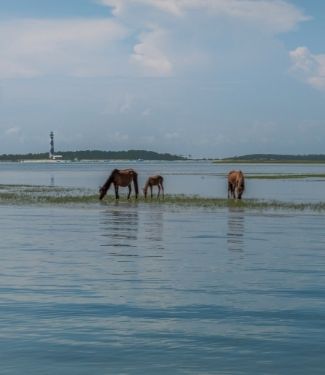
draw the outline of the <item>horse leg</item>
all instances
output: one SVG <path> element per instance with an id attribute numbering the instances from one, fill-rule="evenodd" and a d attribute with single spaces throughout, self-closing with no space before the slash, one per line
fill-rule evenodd
<path id="1" fill-rule="evenodd" d="M 158 184 L 158 188 L 157 199 L 159 198 L 160 194 L 161 187 L 160 189 L 160 184 Z"/>
<path id="2" fill-rule="evenodd" d="M 235 195 L 235 188 L 234 184 L 230 183 L 230 197 L 234 199 L 236 198 Z"/>
<path id="3" fill-rule="evenodd" d="M 162 192 L 162 196 L 164 200 L 164 188 L 162 183 L 160 184 L 161 186 Z"/>
<path id="4" fill-rule="evenodd" d="M 148 186 L 150 187 L 151 199 L 153 198 L 153 188 L 151 184 Z"/>
<path id="5" fill-rule="evenodd" d="M 118 189 L 118 185 L 116 184 L 114 184 L 115 192 L 116 200 L 120 199 L 119 198 Z"/>
<path id="6" fill-rule="evenodd" d="M 233 195 L 233 198 L 236 199 L 236 195 L 237 191 L 236 186 L 233 186 L 232 189 L 233 194 L 232 192 Z"/>
<path id="7" fill-rule="evenodd" d="M 132 188 L 131 187 L 131 182 L 128 186 L 128 195 L 127 199 L 130 199 L 131 192 Z"/>

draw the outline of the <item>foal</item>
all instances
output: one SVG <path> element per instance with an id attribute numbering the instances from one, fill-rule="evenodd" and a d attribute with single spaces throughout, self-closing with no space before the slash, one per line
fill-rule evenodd
<path id="1" fill-rule="evenodd" d="M 158 191 L 157 198 L 159 198 L 161 189 L 162 191 L 162 196 L 164 199 L 164 192 L 163 181 L 163 177 L 160 175 L 154 175 L 156 176 L 151 176 L 148 178 L 146 183 L 143 189 L 144 195 L 146 199 L 147 195 L 148 186 L 150 189 L 151 199 L 153 196 L 152 190 L 153 186 L 157 186 L 158 187 Z"/>

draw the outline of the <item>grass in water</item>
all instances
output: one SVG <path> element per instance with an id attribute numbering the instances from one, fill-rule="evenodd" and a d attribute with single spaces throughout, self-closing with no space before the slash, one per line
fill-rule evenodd
<path id="1" fill-rule="evenodd" d="M 0 185 L 0 204 L 13 204 L 17 205 L 24 204 L 70 205 L 87 205 L 91 204 L 96 205 L 108 205 L 116 203 L 114 195 L 110 194 L 105 197 L 103 201 L 99 201 L 98 194 L 96 191 L 88 189 L 64 188 L 45 186 L 9 185 Z M 119 201 L 121 203 L 132 203 L 152 205 L 154 204 L 180 206 L 187 207 L 218 208 L 239 208 L 260 210 L 271 209 L 298 210 L 302 210 L 325 211 L 325 202 L 313 203 L 300 203 L 276 201 L 270 201 L 250 199 L 237 200 L 221 198 L 207 198 L 198 196 L 180 195 L 166 195 L 164 199 L 149 198 L 145 199 L 141 196 L 136 200 L 133 195 L 129 201 L 126 196 L 122 196 Z"/>

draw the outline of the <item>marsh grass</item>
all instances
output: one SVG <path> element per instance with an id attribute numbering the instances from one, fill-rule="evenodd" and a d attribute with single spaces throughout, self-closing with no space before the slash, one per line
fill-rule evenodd
<path id="1" fill-rule="evenodd" d="M 117 203 L 113 194 L 109 194 L 100 202 L 97 191 L 88 189 L 68 188 L 63 188 L 47 186 L 15 185 L 0 185 L 0 204 L 29 205 L 29 204 L 54 205 L 108 205 Z M 164 206 L 187 207 L 216 208 L 237 208 L 257 210 L 277 209 L 290 210 L 302 210 L 325 211 L 325 202 L 311 203 L 300 203 L 276 201 L 248 199 L 238 200 L 219 198 L 208 198 L 195 195 L 166 195 L 164 199 L 149 198 L 145 199 L 141 195 L 137 200 L 132 196 L 130 200 L 126 200 L 126 196 L 122 196 L 118 202 L 124 204 L 166 205 Z"/>

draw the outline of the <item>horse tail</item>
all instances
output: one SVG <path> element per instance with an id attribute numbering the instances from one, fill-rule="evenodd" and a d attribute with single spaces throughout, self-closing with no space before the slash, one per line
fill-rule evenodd
<path id="1" fill-rule="evenodd" d="M 241 170 L 239 171 L 240 179 L 240 184 L 243 190 L 245 189 L 245 180 L 243 172 Z"/>
<path id="2" fill-rule="evenodd" d="M 133 180 L 135 191 L 136 199 L 138 196 L 139 191 L 138 184 L 138 176 L 136 172 L 134 170 L 133 175 Z"/>

